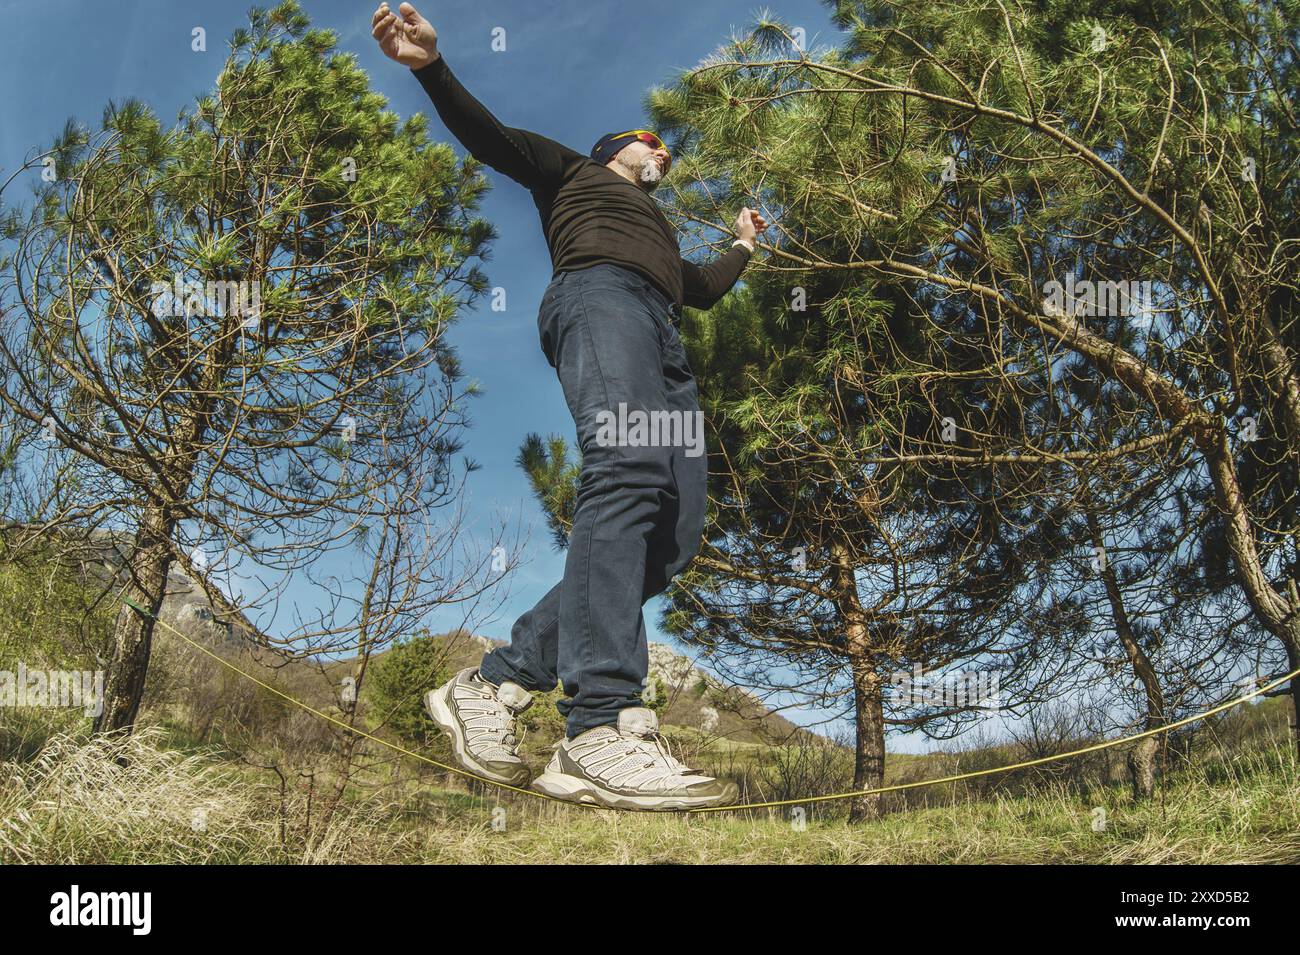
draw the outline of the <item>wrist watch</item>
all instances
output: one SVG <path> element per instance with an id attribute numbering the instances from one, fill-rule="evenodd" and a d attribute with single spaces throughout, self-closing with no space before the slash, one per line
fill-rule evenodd
<path id="1" fill-rule="evenodd" d="M 755 252 L 755 246 L 748 241 L 743 239 L 736 239 L 732 244 L 732 246 L 741 245 L 745 247 L 751 254 Z"/>

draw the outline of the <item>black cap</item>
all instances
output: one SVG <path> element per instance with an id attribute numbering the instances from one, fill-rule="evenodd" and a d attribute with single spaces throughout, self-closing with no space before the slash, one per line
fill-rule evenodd
<path id="1" fill-rule="evenodd" d="M 636 134 L 632 132 L 620 132 L 618 133 L 607 133 L 598 140 L 592 148 L 590 155 L 591 158 L 602 165 L 607 164 L 623 147 L 636 140 Z"/>

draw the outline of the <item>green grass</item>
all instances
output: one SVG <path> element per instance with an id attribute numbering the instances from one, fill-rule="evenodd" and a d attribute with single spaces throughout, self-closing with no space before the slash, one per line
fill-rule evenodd
<path id="1" fill-rule="evenodd" d="M 365 788 L 351 788 L 327 827 L 318 820 L 327 781 L 319 780 L 310 804 L 301 785 L 291 785 L 283 803 L 275 776 L 265 770 L 166 747 L 162 731 L 145 729 L 120 750 L 83 734 L 54 734 L 37 757 L 0 764 L 0 863 L 351 863 L 374 862 L 492 863 L 582 862 L 606 863 L 1300 863 L 1300 798 L 1294 753 L 1282 744 L 1265 745 L 1229 761 L 1211 757 L 1178 772 L 1155 799 L 1136 805 L 1122 785 L 1095 791 L 1086 799 L 1065 791 L 973 802 L 957 798 L 859 825 L 819 817 L 815 808 L 800 827 L 781 809 L 745 817 L 626 814 L 573 808 L 492 791 L 474 793 L 411 777 L 411 769 L 372 771 Z M 1105 827 L 1093 830 L 1097 807 L 1105 809 Z"/>
<path id="2" fill-rule="evenodd" d="M 10 708 L 0 714 L 0 863 L 535 863 L 542 862 L 805 863 L 1300 863 L 1300 797 L 1288 699 L 1267 700 L 1196 724 L 1190 765 L 1175 759 L 1155 799 L 1135 804 L 1124 777 L 1122 751 L 985 780 L 923 788 L 889 797 L 892 812 L 878 821 L 850 826 L 843 802 L 805 804 L 801 825 L 788 809 L 717 815 L 623 814 L 568 807 L 471 784 L 365 743 L 336 812 L 323 818 L 334 782 L 329 768 L 337 739 L 308 716 L 180 647 L 164 635 L 157 641 L 143 728 L 122 745 L 90 737 L 87 721 L 75 712 Z M 723 738 L 681 725 L 665 726 L 679 755 L 692 765 L 740 781 L 746 802 L 851 789 L 852 753 L 844 747 L 799 740 L 789 749 L 763 745 L 742 722 L 728 722 Z M 0 573 L 0 662 L 20 658 L 84 669 L 111 622 L 109 610 L 91 613 L 68 601 L 63 619 L 43 610 L 51 592 L 76 597 L 73 583 L 9 569 Z M 952 754 L 888 755 L 886 784 L 1011 763 L 1023 754 L 1006 744 Z M 329 709 L 336 682 L 301 666 L 254 672 L 297 697 Z M 550 694 L 529 711 L 525 758 L 539 770 L 563 728 Z M 197 689 L 221 705 L 219 719 L 195 719 Z M 417 750 L 445 760 L 447 744 L 437 734 Z M 1106 825 L 1093 829 L 1101 809 Z"/>

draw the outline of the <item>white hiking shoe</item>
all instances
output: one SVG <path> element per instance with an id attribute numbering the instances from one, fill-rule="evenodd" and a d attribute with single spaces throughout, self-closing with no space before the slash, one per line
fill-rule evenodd
<path id="1" fill-rule="evenodd" d="M 617 725 L 600 725 L 558 745 L 546 771 L 531 783 L 534 789 L 563 800 L 638 810 L 680 810 L 725 805 L 735 802 L 740 792 L 733 782 L 715 779 L 683 765 L 670 754 L 666 743 L 658 733 L 658 719 L 652 710 L 635 706 L 620 711 Z"/>
<path id="2" fill-rule="evenodd" d="M 454 759 L 463 769 L 493 781 L 515 786 L 522 786 L 529 777 L 529 769 L 516 754 L 521 739 L 516 733 L 516 716 L 531 705 L 533 695 L 514 683 L 504 682 L 498 688 L 480 678 L 476 666 L 459 671 L 449 682 L 425 695 L 424 702 L 431 717 L 450 737 Z"/>

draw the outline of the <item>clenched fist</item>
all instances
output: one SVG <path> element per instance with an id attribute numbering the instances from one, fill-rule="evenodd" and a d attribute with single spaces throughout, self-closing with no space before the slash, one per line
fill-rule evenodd
<path id="1" fill-rule="evenodd" d="M 418 69 L 435 61 L 438 56 L 436 31 L 416 10 L 412 4 L 403 1 L 395 14 L 389 7 L 388 2 L 383 2 L 372 16 L 372 34 L 384 54 L 395 61 L 413 69 Z"/>

